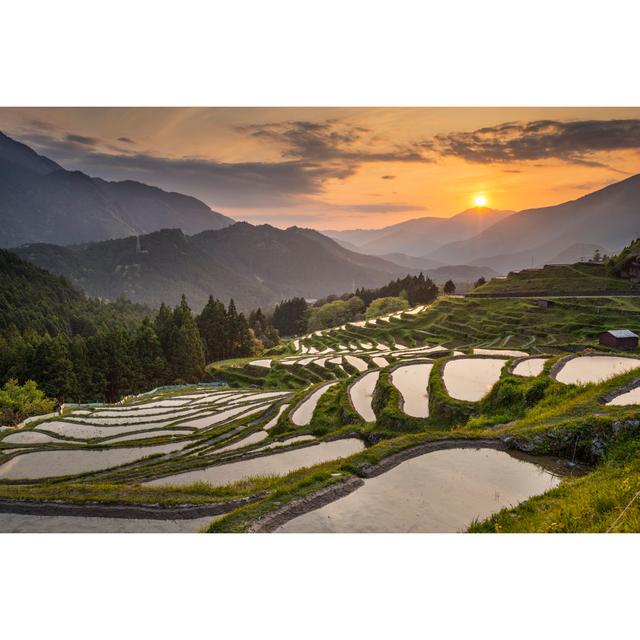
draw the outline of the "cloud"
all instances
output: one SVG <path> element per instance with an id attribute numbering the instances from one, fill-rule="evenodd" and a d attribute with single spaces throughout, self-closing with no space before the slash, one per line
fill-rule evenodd
<path id="1" fill-rule="evenodd" d="M 25 130 L 20 137 L 67 168 L 114 180 L 133 179 L 196 196 L 215 206 L 241 208 L 269 208 L 295 206 L 306 197 L 321 194 L 328 179 L 344 180 L 355 174 L 364 162 L 428 162 L 420 150 L 396 145 L 386 146 L 366 128 L 334 120 L 321 122 L 295 121 L 251 125 L 235 128 L 246 135 L 263 140 L 279 149 L 282 159 L 277 161 L 223 163 L 210 158 L 192 157 L 174 158 L 133 151 L 130 146 L 117 147 L 99 139 L 68 132 L 48 131 L 41 127 L 36 130 Z M 129 145 L 134 141 L 123 136 L 119 141 Z"/>
<path id="2" fill-rule="evenodd" d="M 118 136 L 117 141 L 127 144 L 135 144 L 135 141 L 130 138 L 126 137 L 122 136 L 124 137 L 119 137 Z"/>
<path id="3" fill-rule="evenodd" d="M 455 156 L 474 163 L 498 163 L 532 161 L 553 158 L 574 164 L 597 167 L 608 167 L 595 157 L 598 153 L 632 149 L 640 149 L 640 119 L 626 119 L 622 120 L 593 120 L 573 121 L 541 120 L 525 123 L 509 122 L 468 132 L 454 132 L 436 136 L 429 146 L 443 156 Z"/>
<path id="4" fill-rule="evenodd" d="M 213 206 L 245 208 L 287 207 L 297 203 L 300 197 L 321 193 L 324 182 L 329 178 L 344 179 L 353 174 L 354 168 L 338 163 L 315 163 L 298 160 L 275 162 L 252 162 L 224 163 L 202 158 L 171 158 L 142 153 L 132 153 L 130 149 L 121 149 L 116 153 L 107 153 L 101 148 L 113 149 L 108 145 L 99 145 L 99 140 L 73 134 L 65 134 L 59 137 L 39 131 L 15 136 L 35 148 L 40 153 L 52 158 L 68 169 L 81 171 L 110 180 L 135 180 L 201 198 Z"/>
<path id="5" fill-rule="evenodd" d="M 76 143 L 85 146 L 94 147 L 100 144 L 101 141 L 97 138 L 68 133 L 66 134 L 64 139 L 69 142 Z"/>
<path id="6" fill-rule="evenodd" d="M 381 176 L 381 179 L 386 180 L 392 180 L 396 178 L 396 176 L 394 175 L 385 175 Z"/>
<path id="7" fill-rule="evenodd" d="M 334 119 L 321 122 L 295 120 L 273 123 L 239 126 L 235 130 L 276 145 L 280 150 L 283 158 L 292 158 L 315 162 L 338 161 L 360 164 L 367 162 L 432 162 L 425 154 L 423 148 L 413 145 L 391 145 L 387 147 L 380 144 L 379 136 L 373 134 L 370 129 Z"/>

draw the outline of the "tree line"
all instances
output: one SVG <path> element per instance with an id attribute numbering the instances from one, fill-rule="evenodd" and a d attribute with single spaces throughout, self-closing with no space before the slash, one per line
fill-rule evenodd
<path id="1" fill-rule="evenodd" d="M 382 313 L 401 310 L 407 306 L 411 307 L 421 304 L 430 304 L 437 298 L 439 291 L 437 286 L 430 278 L 421 273 L 417 276 L 411 275 L 397 279 L 377 289 L 358 288 L 354 293 L 347 293 L 340 296 L 334 295 L 323 298 L 310 305 L 301 296 L 282 301 L 276 306 L 272 316 L 272 324 L 281 336 L 299 335 L 311 331 L 350 322 Z M 451 281 L 446 284 L 447 293 L 455 292 L 455 285 Z M 385 303 L 378 303 L 371 309 L 372 302 L 383 299 Z"/>
<path id="2" fill-rule="evenodd" d="M 14 324 L 0 334 L 0 383 L 12 380 L 23 382 L 32 379 L 47 396 L 70 402 L 115 401 L 123 396 L 166 384 L 191 383 L 204 379 L 206 362 L 217 359 L 257 355 L 280 341 L 278 335 L 260 309 L 253 311 L 248 318 L 237 310 L 232 299 L 227 308 L 221 301 L 210 298 L 200 315 L 193 315 L 184 295 L 179 305 L 172 309 L 163 304 L 155 317 L 148 316 L 132 325 L 130 321 L 117 324 L 102 323 L 90 336 L 68 331 L 53 335 L 28 328 L 22 331 Z"/>

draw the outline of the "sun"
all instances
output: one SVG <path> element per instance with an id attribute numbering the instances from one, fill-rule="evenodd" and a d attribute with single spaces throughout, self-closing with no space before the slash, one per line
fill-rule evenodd
<path id="1" fill-rule="evenodd" d="M 474 203 L 476 207 L 485 207 L 487 204 L 487 198 L 483 195 L 476 195 L 474 198 Z"/>

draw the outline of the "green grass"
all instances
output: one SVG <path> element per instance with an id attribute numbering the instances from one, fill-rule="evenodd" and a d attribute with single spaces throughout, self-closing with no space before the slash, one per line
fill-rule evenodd
<path id="1" fill-rule="evenodd" d="M 640 294 L 640 287 L 626 280 L 618 278 L 612 276 L 608 267 L 601 263 L 580 263 L 572 265 L 548 265 L 541 269 L 527 269 L 511 274 L 505 279 L 493 279 L 472 292 L 480 294 L 489 294 L 533 292 L 543 295 L 559 295 L 563 293 L 596 292 L 623 292 L 636 291 Z"/>

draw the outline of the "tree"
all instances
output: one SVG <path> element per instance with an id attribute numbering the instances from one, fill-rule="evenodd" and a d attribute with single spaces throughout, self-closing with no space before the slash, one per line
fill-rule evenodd
<path id="1" fill-rule="evenodd" d="M 49 413 L 55 408 L 56 401 L 46 397 L 33 380 L 27 380 L 22 386 L 13 378 L 8 380 L 0 390 L 0 421 L 4 424 L 16 424 L 21 422 L 27 417 Z"/>
<path id="2" fill-rule="evenodd" d="M 180 303 L 173 312 L 173 325 L 169 339 L 169 351 L 167 357 L 174 379 L 188 382 L 197 382 L 204 374 L 205 359 L 203 343 L 197 326 L 184 294 Z"/>
<path id="3" fill-rule="evenodd" d="M 135 363 L 135 388 L 152 388 L 164 384 L 169 378 L 169 368 L 158 337 L 153 326 L 147 317 L 136 330 L 133 339 L 132 349 Z"/>
<path id="4" fill-rule="evenodd" d="M 221 301 L 210 296 L 208 301 L 197 319 L 197 324 L 204 344 L 206 360 L 209 362 L 222 359 L 226 357 L 228 341 L 227 330 L 227 318 L 225 306 Z"/>
<path id="5" fill-rule="evenodd" d="M 443 290 L 445 294 L 450 295 L 455 293 L 456 289 L 456 287 L 454 283 L 450 278 L 444 285 Z"/>
<path id="6" fill-rule="evenodd" d="M 283 336 L 289 336 L 302 334 L 307 331 L 307 312 L 308 306 L 304 298 L 297 297 L 287 300 L 283 300 L 275 307 L 272 318 L 273 327 Z"/>
<path id="7" fill-rule="evenodd" d="M 405 310 L 409 308 L 408 302 L 403 297 L 384 297 L 375 299 L 369 306 L 366 311 L 365 316 L 366 319 L 370 319 L 398 311 Z"/>
<path id="8" fill-rule="evenodd" d="M 486 279 L 482 276 L 475 282 L 474 287 L 475 288 L 476 288 L 480 287 L 486 283 Z"/>

